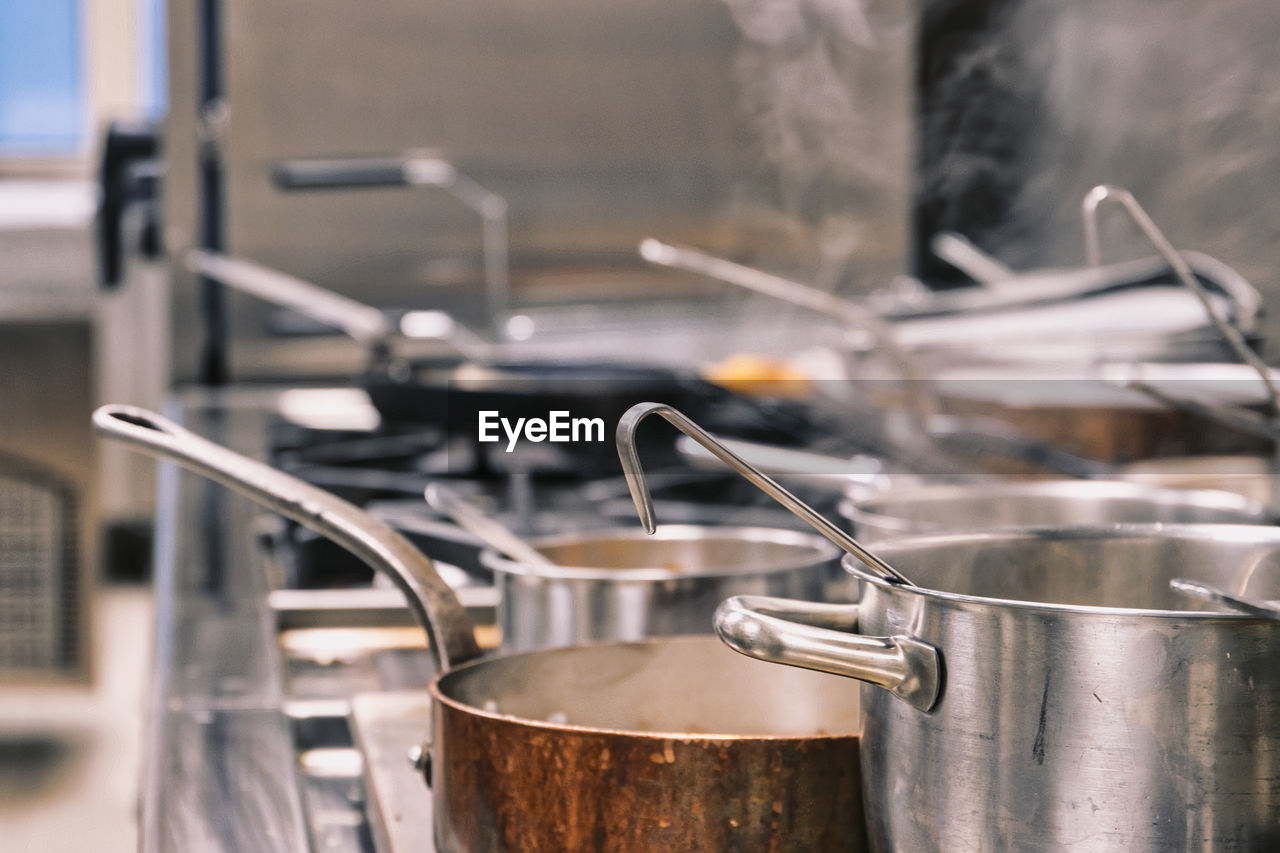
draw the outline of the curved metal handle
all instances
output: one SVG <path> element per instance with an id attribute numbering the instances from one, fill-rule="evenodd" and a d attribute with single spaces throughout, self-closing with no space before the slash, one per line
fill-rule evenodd
<path id="1" fill-rule="evenodd" d="M 1239 329 L 1221 316 L 1205 288 L 1196 277 L 1190 266 L 1128 190 L 1113 185 L 1098 185 L 1087 193 L 1082 203 L 1085 237 L 1086 261 L 1095 267 L 1101 260 L 1097 223 L 1097 210 L 1102 202 L 1110 200 L 1120 204 L 1169 265 L 1181 283 L 1197 297 L 1215 327 L 1238 356 L 1257 373 L 1266 390 L 1272 415 L 1280 416 L 1280 390 L 1274 382 L 1264 361 L 1248 345 Z"/>
<path id="2" fill-rule="evenodd" d="M 925 713 L 935 706 L 941 690 L 941 664 L 938 649 L 907 636 L 869 637 L 857 634 L 858 605 L 821 604 L 755 596 L 735 596 L 721 603 L 714 616 L 715 632 L 734 650 L 752 658 L 854 678 L 882 688 Z"/>
<path id="3" fill-rule="evenodd" d="M 480 654 L 472 626 L 455 594 L 439 576 L 430 560 L 398 532 L 353 505 L 321 489 L 201 437 L 146 409 L 121 405 L 106 405 L 93 412 L 93 423 L 98 433 L 151 455 L 171 459 L 190 470 L 222 484 L 340 544 L 371 567 L 387 575 L 405 595 L 411 611 L 429 635 L 431 652 L 441 673 Z"/>
<path id="4" fill-rule="evenodd" d="M 851 536 L 833 524 L 775 481 L 743 459 L 683 414 L 669 405 L 656 403 L 637 403 L 625 412 L 619 422 L 616 433 L 617 448 L 628 487 L 643 525 L 652 534 L 656 529 L 652 499 L 636 448 L 635 431 L 642 420 L 652 414 L 658 414 L 682 432 L 698 442 L 714 455 L 839 547 L 857 558 L 888 582 L 912 585 L 908 579 L 884 561 L 867 550 Z"/>
<path id="5" fill-rule="evenodd" d="M 188 269 L 242 292 L 295 311 L 317 321 L 339 329 L 358 342 L 371 343 L 384 340 L 393 333 L 392 325 L 383 311 L 304 280 L 248 260 L 208 251 L 192 250 L 185 258 Z"/>

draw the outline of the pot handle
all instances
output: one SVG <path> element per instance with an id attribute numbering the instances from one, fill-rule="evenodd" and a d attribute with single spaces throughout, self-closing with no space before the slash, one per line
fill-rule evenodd
<path id="1" fill-rule="evenodd" d="M 326 536 L 389 577 L 404 594 L 411 610 L 429 635 L 431 651 L 440 672 L 480 655 L 472 626 L 455 594 L 438 575 L 429 559 L 400 534 L 353 505 L 313 485 L 201 437 L 152 412 L 132 406 L 106 404 L 93 413 L 93 423 L 99 435 L 121 441 L 142 452 L 174 460 L 187 469 L 236 490 L 261 505 Z"/>
<path id="2" fill-rule="evenodd" d="M 734 596 L 721 603 L 714 616 L 715 629 L 720 638 L 735 651 L 754 658 L 854 678 L 881 687 L 921 711 L 928 712 L 936 703 L 941 690 L 941 660 L 937 648 L 906 636 L 868 637 L 856 633 L 859 605 L 815 603 L 760 596 Z"/>

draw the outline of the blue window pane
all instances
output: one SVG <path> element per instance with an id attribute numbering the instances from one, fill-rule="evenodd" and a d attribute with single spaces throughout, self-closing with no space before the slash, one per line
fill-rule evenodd
<path id="1" fill-rule="evenodd" d="M 141 87 L 140 101 L 144 115 L 149 118 L 161 118 L 167 109 L 167 81 L 166 0 L 139 0 L 141 31 L 139 42 Z"/>
<path id="2" fill-rule="evenodd" d="M 81 32 L 78 0 L 0 0 L 0 154 L 50 154 L 73 153 L 81 147 L 87 129 L 85 99 L 81 61 Z"/>

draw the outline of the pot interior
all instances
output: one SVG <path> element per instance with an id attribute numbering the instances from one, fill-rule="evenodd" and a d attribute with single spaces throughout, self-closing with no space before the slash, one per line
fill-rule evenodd
<path id="1" fill-rule="evenodd" d="M 1280 531 L 1270 527 L 1231 525 L 1188 525 L 1174 528 L 1136 525 L 1125 528 L 1064 530 L 1047 529 L 1002 533 L 942 535 L 899 539 L 877 545 L 876 553 L 923 588 L 970 596 L 1051 604 L 1174 611 L 1222 610 L 1170 589 L 1169 580 L 1183 577 L 1264 599 L 1280 599 Z"/>
<path id="2" fill-rule="evenodd" d="M 461 667 L 443 676 L 436 685 L 441 695 L 463 705 L 532 721 L 633 732 L 702 735 L 766 736 L 850 735 L 859 732 L 859 683 L 850 679 L 758 661 L 731 651 L 715 636 L 665 638 L 646 642 L 582 646 L 510 655 Z"/>
<path id="3" fill-rule="evenodd" d="M 754 573 L 812 566 L 835 558 L 837 551 L 825 541 L 806 533 L 762 528 L 703 527 L 690 525 L 663 526 L 652 536 L 639 529 L 578 534 L 535 541 L 533 545 L 558 566 L 608 570 L 634 570 L 653 569 L 677 573 L 720 575 Z"/>

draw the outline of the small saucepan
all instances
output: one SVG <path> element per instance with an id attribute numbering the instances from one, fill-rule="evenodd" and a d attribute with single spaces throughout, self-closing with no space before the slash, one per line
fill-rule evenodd
<path id="1" fill-rule="evenodd" d="M 173 459 L 342 544 L 395 582 L 425 630 L 440 673 L 431 684 L 433 715 L 426 770 L 434 800 L 435 843 L 441 851 L 515 851 L 547 853 L 570 850 L 691 851 L 713 850 L 860 851 L 866 849 L 858 766 L 858 696 L 855 682 L 751 661 L 729 652 L 714 636 L 676 637 L 506 654 L 480 661 L 472 627 L 457 599 L 422 553 L 389 527 L 329 493 L 210 442 L 144 409 L 107 405 L 93 415 L 98 431 L 147 453 Z"/>
<path id="2" fill-rule="evenodd" d="M 525 539 L 441 483 L 431 483 L 424 492 L 429 505 L 484 542 L 474 560 L 491 576 L 499 594 L 498 619 L 504 650 L 518 651 L 612 640 L 638 640 L 652 636 L 711 633 L 714 609 L 731 594 L 766 594 L 826 600 L 830 586 L 847 586 L 838 565 L 838 549 L 821 537 L 802 531 L 743 526 L 667 525 L 651 537 L 634 527 L 571 531 Z M 417 541 L 427 555 L 438 558 L 433 541 Z"/>
<path id="3" fill-rule="evenodd" d="M 480 563 L 491 571 L 501 592 L 499 615 L 503 649 L 524 650 L 610 640 L 637 640 L 652 636 L 711 633 L 714 610 L 723 599 L 733 594 L 763 594 L 824 600 L 839 578 L 838 550 L 826 540 L 806 532 L 758 527 L 664 525 L 653 537 L 636 528 L 569 533 L 531 539 L 529 544 L 553 562 L 539 566 L 507 558 L 488 548 L 481 554 Z"/>

